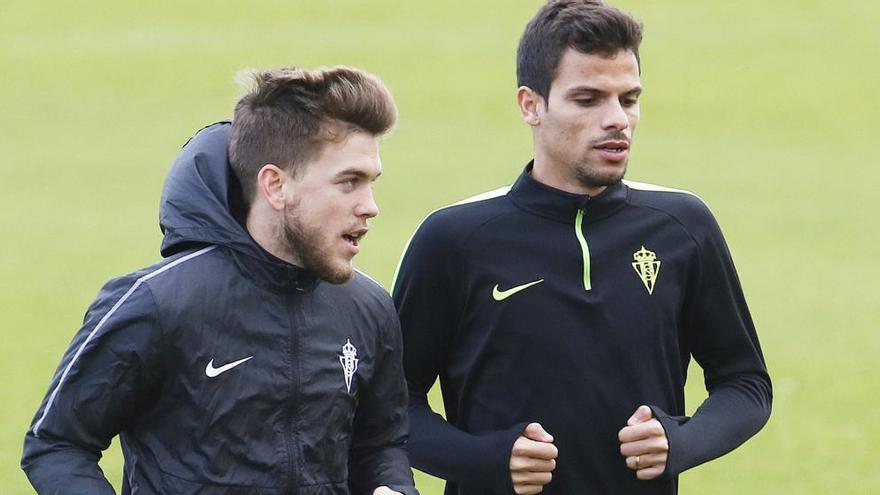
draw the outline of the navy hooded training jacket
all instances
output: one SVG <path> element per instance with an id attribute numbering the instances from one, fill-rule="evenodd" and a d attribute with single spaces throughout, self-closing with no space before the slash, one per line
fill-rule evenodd
<path id="1" fill-rule="evenodd" d="M 389 296 L 372 280 L 358 272 L 342 286 L 319 282 L 311 273 L 272 257 L 255 243 L 230 213 L 230 174 L 226 159 L 229 123 L 219 123 L 200 131 L 178 155 L 163 190 L 160 214 L 163 262 L 108 282 L 92 304 L 61 363 L 26 436 L 22 466 L 38 493 L 106 494 L 114 492 L 96 463 L 115 435 L 120 434 L 125 460 L 123 494 L 369 494 L 383 484 L 406 494 L 416 494 L 405 449 L 407 432 L 406 389 L 402 373 L 399 323 Z"/>

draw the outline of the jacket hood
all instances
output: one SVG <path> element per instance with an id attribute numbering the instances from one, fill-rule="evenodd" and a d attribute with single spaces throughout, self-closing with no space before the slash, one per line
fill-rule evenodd
<path id="1" fill-rule="evenodd" d="M 227 121 L 213 124 L 202 129 L 186 143 L 177 156 L 165 181 L 161 198 L 159 221 L 164 237 L 161 247 L 161 254 L 166 257 L 196 244 L 217 244 L 232 247 L 238 250 L 247 251 L 256 247 L 247 232 L 236 220 L 231 212 L 229 191 L 233 179 L 227 158 L 227 144 L 231 124 Z"/>
<path id="2" fill-rule="evenodd" d="M 164 258 L 196 246 L 208 244 L 225 246 L 234 252 L 236 260 L 247 274 L 263 285 L 279 288 L 295 288 L 301 290 L 313 288 L 318 279 L 304 269 L 285 262 L 270 254 L 257 244 L 232 213 L 232 191 L 239 186 L 228 163 L 227 152 L 231 121 L 222 121 L 203 128 L 185 144 L 175 159 L 165 181 L 161 198 L 159 215 L 160 227 L 164 235 L 160 251 Z"/>

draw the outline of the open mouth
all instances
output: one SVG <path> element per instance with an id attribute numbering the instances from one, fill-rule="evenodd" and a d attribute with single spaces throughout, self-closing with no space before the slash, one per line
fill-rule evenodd
<path id="1" fill-rule="evenodd" d="M 628 154 L 629 146 L 629 142 L 625 140 L 611 140 L 598 143 L 594 147 L 606 161 L 614 163 L 622 163 L 625 161 Z"/>
<path id="2" fill-rule="evenodd" d="M 362 229 L 358 229 L 354 231 L 347 233 L 342 236 L 348 243 L 355 247 L 358 247 L 360 240 L 368 233 L 368 229 L 364 228 Z"/>
<path id="3" fill-rule="evenodd" d="M 595 148 L 613 153 L 620 153 L 628 150 L 629 146 L 629 143 L 625 141 L 606 141 L 596 145 Z"/>

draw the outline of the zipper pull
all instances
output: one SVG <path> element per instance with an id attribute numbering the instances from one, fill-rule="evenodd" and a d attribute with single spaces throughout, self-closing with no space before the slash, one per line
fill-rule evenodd
<path id="1" fill-rule="evenodd" d="M 587 195 L 580 201 L 578 206 L 579 210 L 583 211 L 583 213 L 587 213 L 586 212 L 592 199 L 592 197 L 588 195 Z"/>
<path id="2" fill-rule="evenodd" d="M 574 228 L 576 237 L 580 245 L 583 258 L 583 281 L 585 291 L 591 291 L 591 278 L 590 255 L 589 247 L 583 232 L 583 219 L 586 211 L 586 203 L 584 206 L 584 207 L 578 210 L 576 215 Z M 585 203 L 589 202 L 589 196 L 585 202 Z"/>

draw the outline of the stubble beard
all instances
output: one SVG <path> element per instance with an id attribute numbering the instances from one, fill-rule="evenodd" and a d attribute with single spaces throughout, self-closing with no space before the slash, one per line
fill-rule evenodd
<path id="1" fill-rule="evenodd" d="M 595 166 L 586 160 L 573 167 L 575 172 L 575 179 L 583 186 L 587 188 L 609 187 L 617 184 L 621 182 L 625 176 L 628 165 L 628 158 L 620 165 L 620 169 L 612 174 L 600 172 L 602 165 Z M 624 132 L 610 132 L 593 142 L 596 143 L 613 140 L 629 142 L 631 151 L 632 140 Z M 591 143 L 591 150 L 594 144 Z"/>
<path id="2" fill-rule="evenodd" d="M 291 205 L 285 206 L 284 216 L 282 220 L 282 231 L 286 247 L 299 258 L 302 268 L 310 271 L 323 280 L 332 284 L 343 284 L 351 279 L 353 270 L 350 263 L 334 264 L 329 250 L 331 246 L 326 246 L 321 226 L 314 227 L 306 226 L 297 211 L 299 203 Z"/>
<path id="3" fill-rule="evenodd" d="M 575 169 L 575 179 L 583 186 L 590 189 L 601 187 L 607 187 L 615 185 L 622 181 L 626 172 L 628 163 L 623 163 L 622 168 L 618 173 L 611 174 L 607 174 L 598 173 L 592 165 L 587 164 L 574 167 Z"/>

